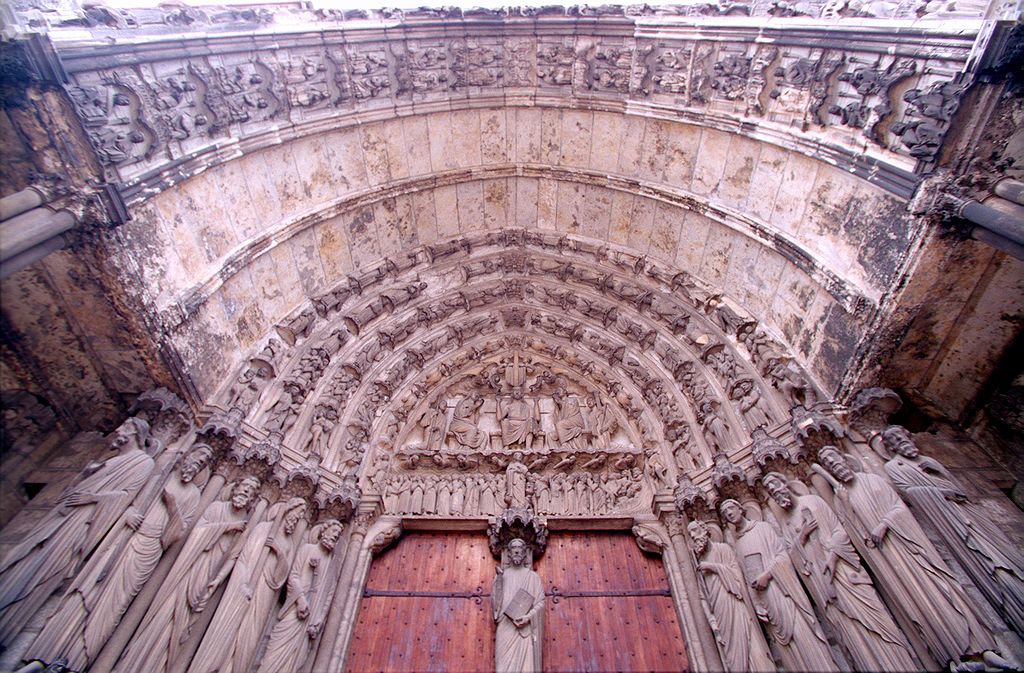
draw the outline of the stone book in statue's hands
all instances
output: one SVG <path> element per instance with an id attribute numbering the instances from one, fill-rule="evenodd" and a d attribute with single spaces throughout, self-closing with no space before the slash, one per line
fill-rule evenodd
<path id="1" fill-rule="evenodd" d="M 532 607 L 534 602 L 534 598 L 529 592 L 522 588 L 520 588 L 504 610 L 504 614 L 514 621 L 526 615 Z"/>

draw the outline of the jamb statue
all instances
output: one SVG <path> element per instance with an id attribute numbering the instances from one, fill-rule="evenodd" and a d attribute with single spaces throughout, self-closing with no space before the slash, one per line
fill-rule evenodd
<path id="1" fill-rule="evenodd" d="M 541 671 L 543 634 L 544 589 L 539 575 L 531 568 L 531 553 L 524 540 L 517 537 L 508 543 L 492 587 L 492 613 L 496 624 L 495 657 L 497 673 L 521 673 Z"/>

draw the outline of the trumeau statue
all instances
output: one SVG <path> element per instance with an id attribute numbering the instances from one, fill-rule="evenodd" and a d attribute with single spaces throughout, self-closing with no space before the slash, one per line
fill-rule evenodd
<path id="1" fill-rule="evenodd" d="M 822 672 L 839 670 L 832 659 L 827 643 L 789 557 L 784 541 L 768 522 L 748 520 L 741 505 L 736 500 L 726 499 L 718 506 L 723 518 L 736 529 L 735 549 L 743 574 L 752 590 L 752 599 L 756 613 L 777 647 L 782 664 L 787 671 L 809 671 Z"/>
<path id="2" fill-rule="evenodd" d="M 155 462 L 150 452 L 160 450 L 159 442 L 149 442 L 149 426 L 144 420 L 132 416 L 115 431 L 111 444 L 113 448 L 121 449 L 121 453 L 107 460 L 95 471 L 65 493 L 59 502 L 26 536 L 24 540 L 11 549 L 0 564 L 0 644 L 9 645 L 12 639 L 39 610 L 49 596 L 75 575 L 83 561 L 95 548 L 132 501 L 153 470 Z"/>
<path id="3" fill-rule="evenodd" d="M 276 605 L 279 591 L 287 579 L 291 562 L 303 531 L 302 520 L 306 513 L 307 507 L 304 499 L 297 497 L 269 508 L 267 519 L 252 527 L 234 567 L 222 598 L 189 669 L 189 673 L 247 673 L 253 669 L 253 660 L 268 621 Z"/>
<path id="4" fill-rule="evenodd" d="M 266 649 L 260 660 L 259 673 L 298 673 L 314 639 L 318 636 L 321 625 L 309 619 L 315 607 L 313 603 L 318 591 L 322 590 L 329 562 L 344 527 L 339 521 L 332 519 L 316 526 L 310 534 L 314 540 L 303 545 L 299 550 L 288 574 L 285 601 L 277 614 L 277 620 L 271 631 Z"/>
<path id="5" fill-rule="evenodd" d="M 246 528 L 249 508 L 261 484 L 255 477 L 246 477 L 232 485 L 228 501 L 215 501 L 206 508 L 178 556 L 164 583 L 115 669 L 120 673 L 143 671 L 163 673 L 177 665 L 198 613 L 202 611 L 223 577 L 223 572 L 234 560 L 231 553 L 236 547 L 236 539 Z"/>
<path id="6" fill-rule="evenodd" d="M 129 509 L 123 526 L 131 534 L 127 539 L 113 534 L 106 538 L 103 545 L 85 566 L 63 598 L 57 610 L 49 620 L 31 648 L 32 654 L 50 659 L 60 657 L 67 659 L 69 668 L 83 670 L 99 653 L 135 597 L 149 579 L 166 550 L 188 533 L 195 519 L 201 496 L 201 489 L 195 478 L 209 463 L 213 454 L 209 446 L 199 444 L 183 457 L 176 479 L 171 477 L 164 486 L 159 499 L 152 503 L 145 514 Z"/>
<path id="7" fill-rule="evenodd" d="M 887 597 L 890 606 L 899 617 L 901 611 L 905 618 L 901 619 L 904 629 L 915 629 L 936 663 L 943 668 L 949 661 L 958 664 L 965 655 L 980 655 L 994 648 L 992 636 L 977 620 L 969 607 L 969 600 L 910 511 L 885 479 L 870 472 L 854 472 L 835 447 L 825 446 L 819 452 L 819 460 L 828 472 L 819 471 L 834 487 L 837 514 L 863 544 L 861 551 Z"/>
<path id="8" fill-rule="evenodd" d="M 530 551 L 524 540 L 517 538 L 509 542 L 504 553 L 492 587 L 492 615 L 497 625 L 495 640 L 495 655 L 496 673 L 517 673 L 538 672 L 542 670 L 544 587 L 538 574 L 531 569 Z"/>
<path id="9" fill-rule="evenodd" d="M 890 426 L 880 435 L 884 446 L 895 454 L 885 465 L 885 470 L 898 491 L 909 503 L 916 515 L 924 517 L 939 533 L 954 557 L 990 602 L 1016 631 L 1024 633 L 1024 554 L 1012 544 L 1006 544 L 1006 538 L 981 508 L 973 504 L 946 469 L 936 460 L 920 455 L 907 430 L 900 426 Z"/>
<path id="10" fill-rule="evenodd" d="M 794 561 L 811 595 L 856 664 L 858 671 L 917 671 L 922 667 L 915 662 L 909 646 L 876 592 L 868 575 L 864 569 L 850 539 L 833 510 L 820 496 L 810 493 L 795 495 L 783 475 L 771 471 L 763 477 L 764 487 L 778 507 L 778 517 L 783 525 Z"/>
<path id="11" fill-rule="evenodd" d="M 702 574 L 708 600 L 708 604 L 716 626 L 715 633 L 726 669 L 732 671 L 769 672 L 777 670 L 763 635 L 746 603 L 747 594 L 738 560 L 730 547 L 721 541 L 713 540 L 710 527 L 704 521 L 691 521 L 688 525 L 688 530 L 698 562 L 697 569 Z"/>

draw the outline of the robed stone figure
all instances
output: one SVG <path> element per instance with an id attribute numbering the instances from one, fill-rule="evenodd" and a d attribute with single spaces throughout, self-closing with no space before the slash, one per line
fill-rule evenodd
<path id="1" fill-rule="evenodd" d="M 691 521 L 688 525 L 688 530 L 698 562 L 697 568 L 703 577 L 710 610 L 717 626 L 715 633 L 726 669 L 730 671 L 772 672 L 777 670 L 764 637 L 745 601 L 747 595 L 738 559 L 730 547 L 725 543 L 711 539 L 711 531 L 704 521 Z"/>
<path id="2" fill-rule="evenodd" d="M 522 539 L 516 538 L 508 543 L 492 587 L 492 605 L 493 617 L 497 625 L 495 643 L 496 673 L 513 673 L 540 672 L 542 668 L 544 589 L 539 575 L 531 569 L 529 548 Z"/>
<path id="3" fill-rule="evenodd" d="M 794 493 L 787 479 L 779 473 L 769 472 L 762 480 L 766 490 L 778 507 L 776 511 L 791 549 L 791 554 L 810 593 L 860 671 L 918 671 L 922 667 L 915 661 L 908 644 L 875 589 L 838 517 L 824 499 L 813 493 Z"/>
<path id="4" fill-rule="evenodd" d="M 864 556 L 894 610 L 902 613 L 915 630 L 938 665 L 943 667 L 950 661 L 959 664 L 967 655 L 981 655 L 996 648 L 993 637 L 979 622 L 970 609 L 967 596 L 907 507 L 884 478 L 869 472 L 854 472 L 834 447 L 824 447 L 819 452 L 819 460 L 828 472 L 820 471 L 829 481 L 835 491 L 836 512 L 850 530 L 861 540 Z"/>
<path id="5" fill-rule="evenodd" d="M 189 669 L 189 673 L 248 673 L 254 669 L 253 661 L 266 626 L 277 604 L 278 593 L 288 578 L 290 566 L 302 532 L 300 524 L 306 513 L 305 499 L 297 497 L 271 507 L 266 520 L 252 526 L 230 576 L 223 596 Z"/>
<path id="6" fill-rule="evenodd" d="M 311 615 L 317 608 L 315 603 L 318 593 L 327 590 L 323 586 L 329 562 L 344 527 L 339 521 L 331 519 L 315 527 L 312 532 L 313 541 L 300 546 L 287 578 L 285 601 L 277 614 L 277 621 L 270 632 L 269 641 L 259 663 L 258 673 L 298 673 L 321 627 L 321 615 Z"/>
<path id="7" fill-rule="evenodd" d="M 737 537 L 735 548 L 744 575 L 752 590 L 752 598 L 757 616 L 764 622 L 767 631 L 777 646 L 782 664 L 787 671 L 800 671 L 821 673 L 839 671 L 832 658 L 828 644 L 789 557 L 786 544 L 771 525 L 764 521 L 754 521 L 747 518 L 741 505 L 736 500 L 726 499 L 720 504 L 720 511 L 724 519 L 735 528 Z"/>
<path id="8" fill-rule="evenodd" d="M 216 586 L 212 584 L 226 563 L 233 562 L 232 554 L 237 538 L 246 528 L 249 508 L 261 484 L 255 477 L 247 477 L 233 484 L 228 501 L 212 502 L 200 517 L 177 557 L 167 577 L 115 669 L 119 673 L 134 673 L 141 670 L 150 673 L 164 673 L 179 665 L 198 613 L 202 611 Z"/>
<path id="9" fill-rule="evenodd" d="M 925 518 L 938 531 L 949 550 L 988 600 L 1017 632 L 1024 632 L 1024 552 L 1007 542 L 1005 536 L 981 507 L 971 502 L 950 473 L 936 460 L 920 455 L 907 430 L 900 426 L 890 426 L 881 435 L 884 446 L 896 454 L 885 465 L 885 470 L 898 491 L 910 505 L 917 516 Z"/>
<path id="10" fill-rule="evenodd" d="M 55 507 L 0 561 L 0 645 L 9 645 L 14 637 L 42 607 L 48 597 L 74 576 L 85 560 L 131 503 L 152 472 L 155 462 L 151 452 L 159 451 L 159 442 L 149 441 L 149 426 L 144 420 L 134 417 L 129 419 L 115 431 L 111 446 L 122 451 L 103 463 L 99 468 L 65 493 Z"/>
<path id="11" fill-rule="evenodd" d="M 83 671 L 95 659 L 138 593 L 149 579 L 166 550 L 187 534 L 196 517 L 201 495 L 196 478 L 212 458 L 211 448 L 200 444 L 183 458 L 176 475 L 166 481 L 159 496 L 144 513 L 132 507 L 123 516 L 122 531 L 113 530 L 76 578 L 31 648 L 29 653 L 47 660 L 65 658 L 70 669 Z"/>

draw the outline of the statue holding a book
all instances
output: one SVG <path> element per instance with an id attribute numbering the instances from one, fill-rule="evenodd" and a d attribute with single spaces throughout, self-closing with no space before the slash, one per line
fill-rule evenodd
<path id="1" fill-rule="evenodd" d="M 540 577 L 532 568 L 531 550 L 523 539 L 515 538 L 506 545 L 492 588 L 492 605 L 494 619 L 497 625 L 495 645 L 496 673 L 521 673 L 541 671 L 541 653 L 543 638 L 544 589 Z"/>

